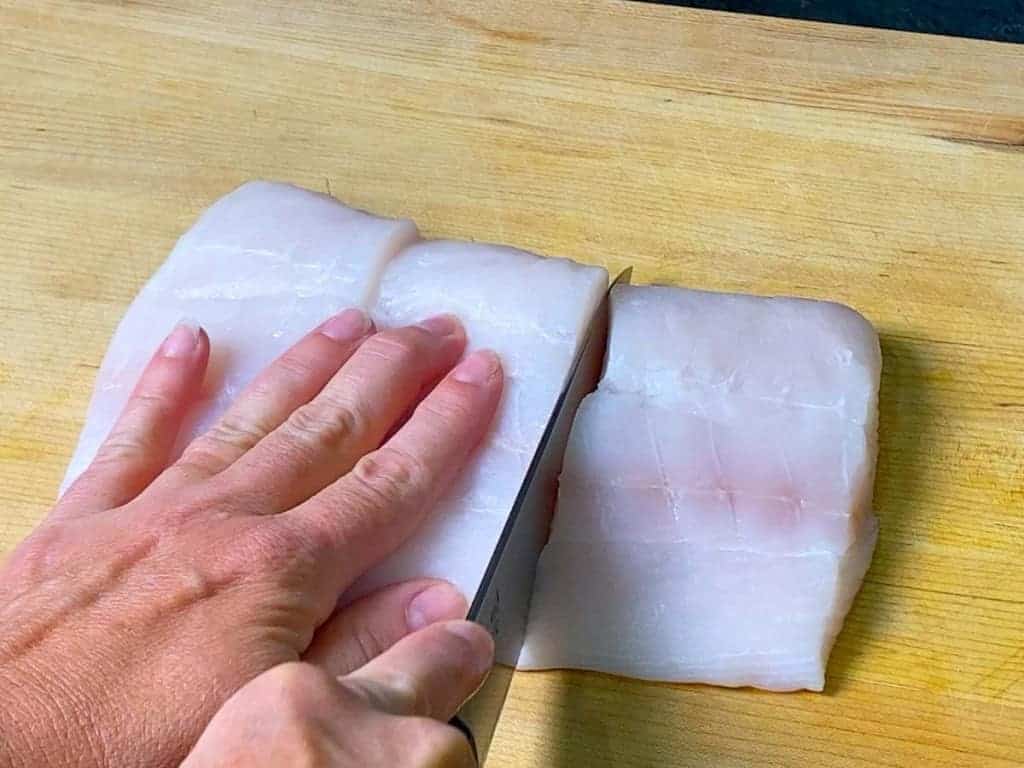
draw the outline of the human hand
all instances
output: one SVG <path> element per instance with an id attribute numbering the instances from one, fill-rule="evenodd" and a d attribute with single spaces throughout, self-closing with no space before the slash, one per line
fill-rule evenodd
<path id="1" fill-rule="evenodd" d="M 215 716 L 181 768 L 203 768 L 303 766 L 310 768 L 469 768 L 477 764 L 465 736 L 446 722 L 481 682 L 492 661 L 493 644 L 485 629 L 469 622 L 451 622 L 435 625 L 408 636 L 355 672 L 335 678 L 321 666 L 299 663 L 280 665 L 259 676 L 235 693 Z"/>
<path id="2" fill-rule="evenodd" d="M 455 319 L 441 316 L 414 327 L 375 332 L 364 313 L 350 309 L 326 321 L 265 370 L 209 431 L 167 466 L 183 415 L 199 393 L 210 349 L 205 333 L 184 325 L 173 331 L 149 364 L 122 415 L 93 462 L 0 570 L 0 739 L 0 766 L 168 766 L 180 762 L 221 704 L 258 674 L 282 664 L 305 659 L 336 675 L 354 671 L 413 629 L 464 615 L 466 602 L 446 584 L 423 582 L 392 586 L 336 613 L 337 598 L 353 581 L 407 538 L 486 431 L 503 388 L 500 364 L 492 353 L 475 353 L 451 370 L 465 348 L 465 334 Z"/>

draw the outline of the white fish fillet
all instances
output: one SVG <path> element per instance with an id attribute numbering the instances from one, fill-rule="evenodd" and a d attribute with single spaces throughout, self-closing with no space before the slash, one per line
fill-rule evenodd
<path id="1" fill-rule="evenodd" d="M 83 431 L 65 477 L 64 488 L 87 466 L 123 405 L 146 361 L 166 333 L 184 317 L 200 322 L 211 336 L 213 355 L 205 400 L 197 405 L 181 440 L 181 446 L 210 425 L 263 366 L 341 307 L 360 306 L 372 311 L 379 327 L 412 323 L 441 312 L 456 312 L 466 326 L 471 348 L 490 347 L 501 355 L 509 384 L 493 430 L 464 474 L 411 543 L 363 579 L 349 597 L 378 585 L 425 575 L 449 579 L 471 596 L 476 590 L 570 366 L 584 328 L 607 286 L 607 272 L 563 259 L 548 259 L 503 246 L 420 240 L 414 223 L 379 218 L 347 207 L 328 197 L 280 183 L 250 182 L 216 202 L 179 241 L 168 258 L 136 298 L 118 327 L 101 367 Z"/>
<path id="2" fill-rule="evenodd" d="M 181 437 L 182 445 L 209 427 L 258 371 L 328 316 L 348 306 L 371 307 L 384 266 L 399 249 L 419 238 L 413 222 L 383 219 L 344 206 L 331 198 L 289 185 L 257 181 L 242 186 L 214 203 L 180 239 L 164 263 L 139 293 L 118 325 L 100 369 L 82 433 L 64 478 L 62 492 L 87 467 L 123 406 L 146 362 L 166 334 L 183 318 L 201 323 L 211 338 L 212 348 L 204 401 L 195 406 Z"/>
<path id="3" fill-rule="evenodd" d="M 611 334 L 605 373 L 597 391 L 586 398 L 577 414 L 566 453 L 551 536 L 540 561 L 526 644 L 518 662 L 522 668 L 577 667 L 655 679 L 784 690 L 822 688 L 829 651 L 869 564 L 878 527 L 870 509 L 875 464 L 880 351 L 876 333 L 860 315 L 841 305 L 796 299 L 773 299 L 668 288 L 621 286 L 613 290 Z"/>
<path id="4" fill-rule="evenodd" d="M 381 325 L 402 325 L 436 312 L 451 312 L 462 319 L 472 346 L 495 349 L 501 356 L 506 377 L 503 401 L 484 449 L 458 480 L 420 532 L 395 555 L 360 581 L 350 595 L 356 596 L 380 585 L 420 575 L 447 578 L 471 596 L 476 590 L 557 399 L 590 318 L 608 286 L 605 269 L 583 266 L 565 259 L 544 258 L 508 247 L 445 241 L 424 241 L 407 248 L 387 267 L 381 287 L 375 317 Z"/>

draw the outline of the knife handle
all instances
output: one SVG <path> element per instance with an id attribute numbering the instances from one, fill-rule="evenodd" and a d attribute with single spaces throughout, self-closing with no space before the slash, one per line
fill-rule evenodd
<path id="1" fill-rule="evenodd" d="M 462 732 L 468 741 L 473 755 L 474 763 L 478 766 L 480 765 L 478 752 L 475 740 L 471 728 L 457 715 L 451 718 L 449 724 Z"/>

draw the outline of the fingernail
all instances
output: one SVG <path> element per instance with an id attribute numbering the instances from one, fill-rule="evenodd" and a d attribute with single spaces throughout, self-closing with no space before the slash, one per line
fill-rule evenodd
<path id="1" fill-rule="evenodd" d="M 442 337 L 453 335 L 461 331 L 461 324 L 457 318 L 449 314 L 443 314 L 420 321 L 418 326 L 437 336 Z"/>
<path id="2" fill-rule="evenodd" d="M 199 326 L 188 322 L 180 322 L 165 339 L 160 348 L 160 355 L 171 358 L 180 358 L 190 356 L 195 350 L 198 342 L 200 330 Z"/>
<path id="3" fill-rule="evenodd" d="M 438 583 L 427 588 L 416 595 L 409 604 L 406 611 L 407 625 L 412 632 L 423 628 L 441 621 L 464 618 L 468 607 L 466 599 L 456 588 L 447 583 Z"/>
<path id="4" fill-rule="evenodd" d="M 469 355 L 455 367 L 452 375 L 455 380 L 465 383 L 479 385 L 486 383 L 498 372 L 500 365 L 499 359 L 493 351 L 487 350 L 479 350 Z"/>
<path id="5" fill-rule="evenodd" d="M 474 659 L 478 672 L 483 674 L 490 670 L 494 660 L 494 644 L 489 632 L 480 625 L 467 621 L 451 621 L 445 625 L 445 630 L 470 645 L 474 651 Z"/>
<path id="6" fill-rule="evenodd" d="M 330 318 L 322 324 L 319 330 L 322 334 L 336 341 L 343 342 L 354 341 L 362 337 L 370 330 L 371 324 L 370 318 L 363 310 L 356 308 L 350 308 L 339 313 Z"/>

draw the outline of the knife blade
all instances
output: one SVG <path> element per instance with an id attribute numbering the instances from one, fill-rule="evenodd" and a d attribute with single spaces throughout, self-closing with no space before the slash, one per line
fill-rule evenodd
<path id="1" fill-rule="evenodd" d="M 532 459 L 505 526 L 494 549 L 480 586 L 469 609 L 467 618 L 481 624 L 491 632 L 495 642 L 495 665 L 485 683 L 461 708 L 452 723 L 466 734 L 481 766 L 484 762 L 508 691 L 524 637 L 537 562 L 548 535 L 560 469 L 572 421 L 582 398 L 595 389 L 602 371 L 609 323 L 609 297 L 613 286 L 630 281 L 631 269 L 626 269 L 614 280 L 593 315 L 582 343 Z"/>

